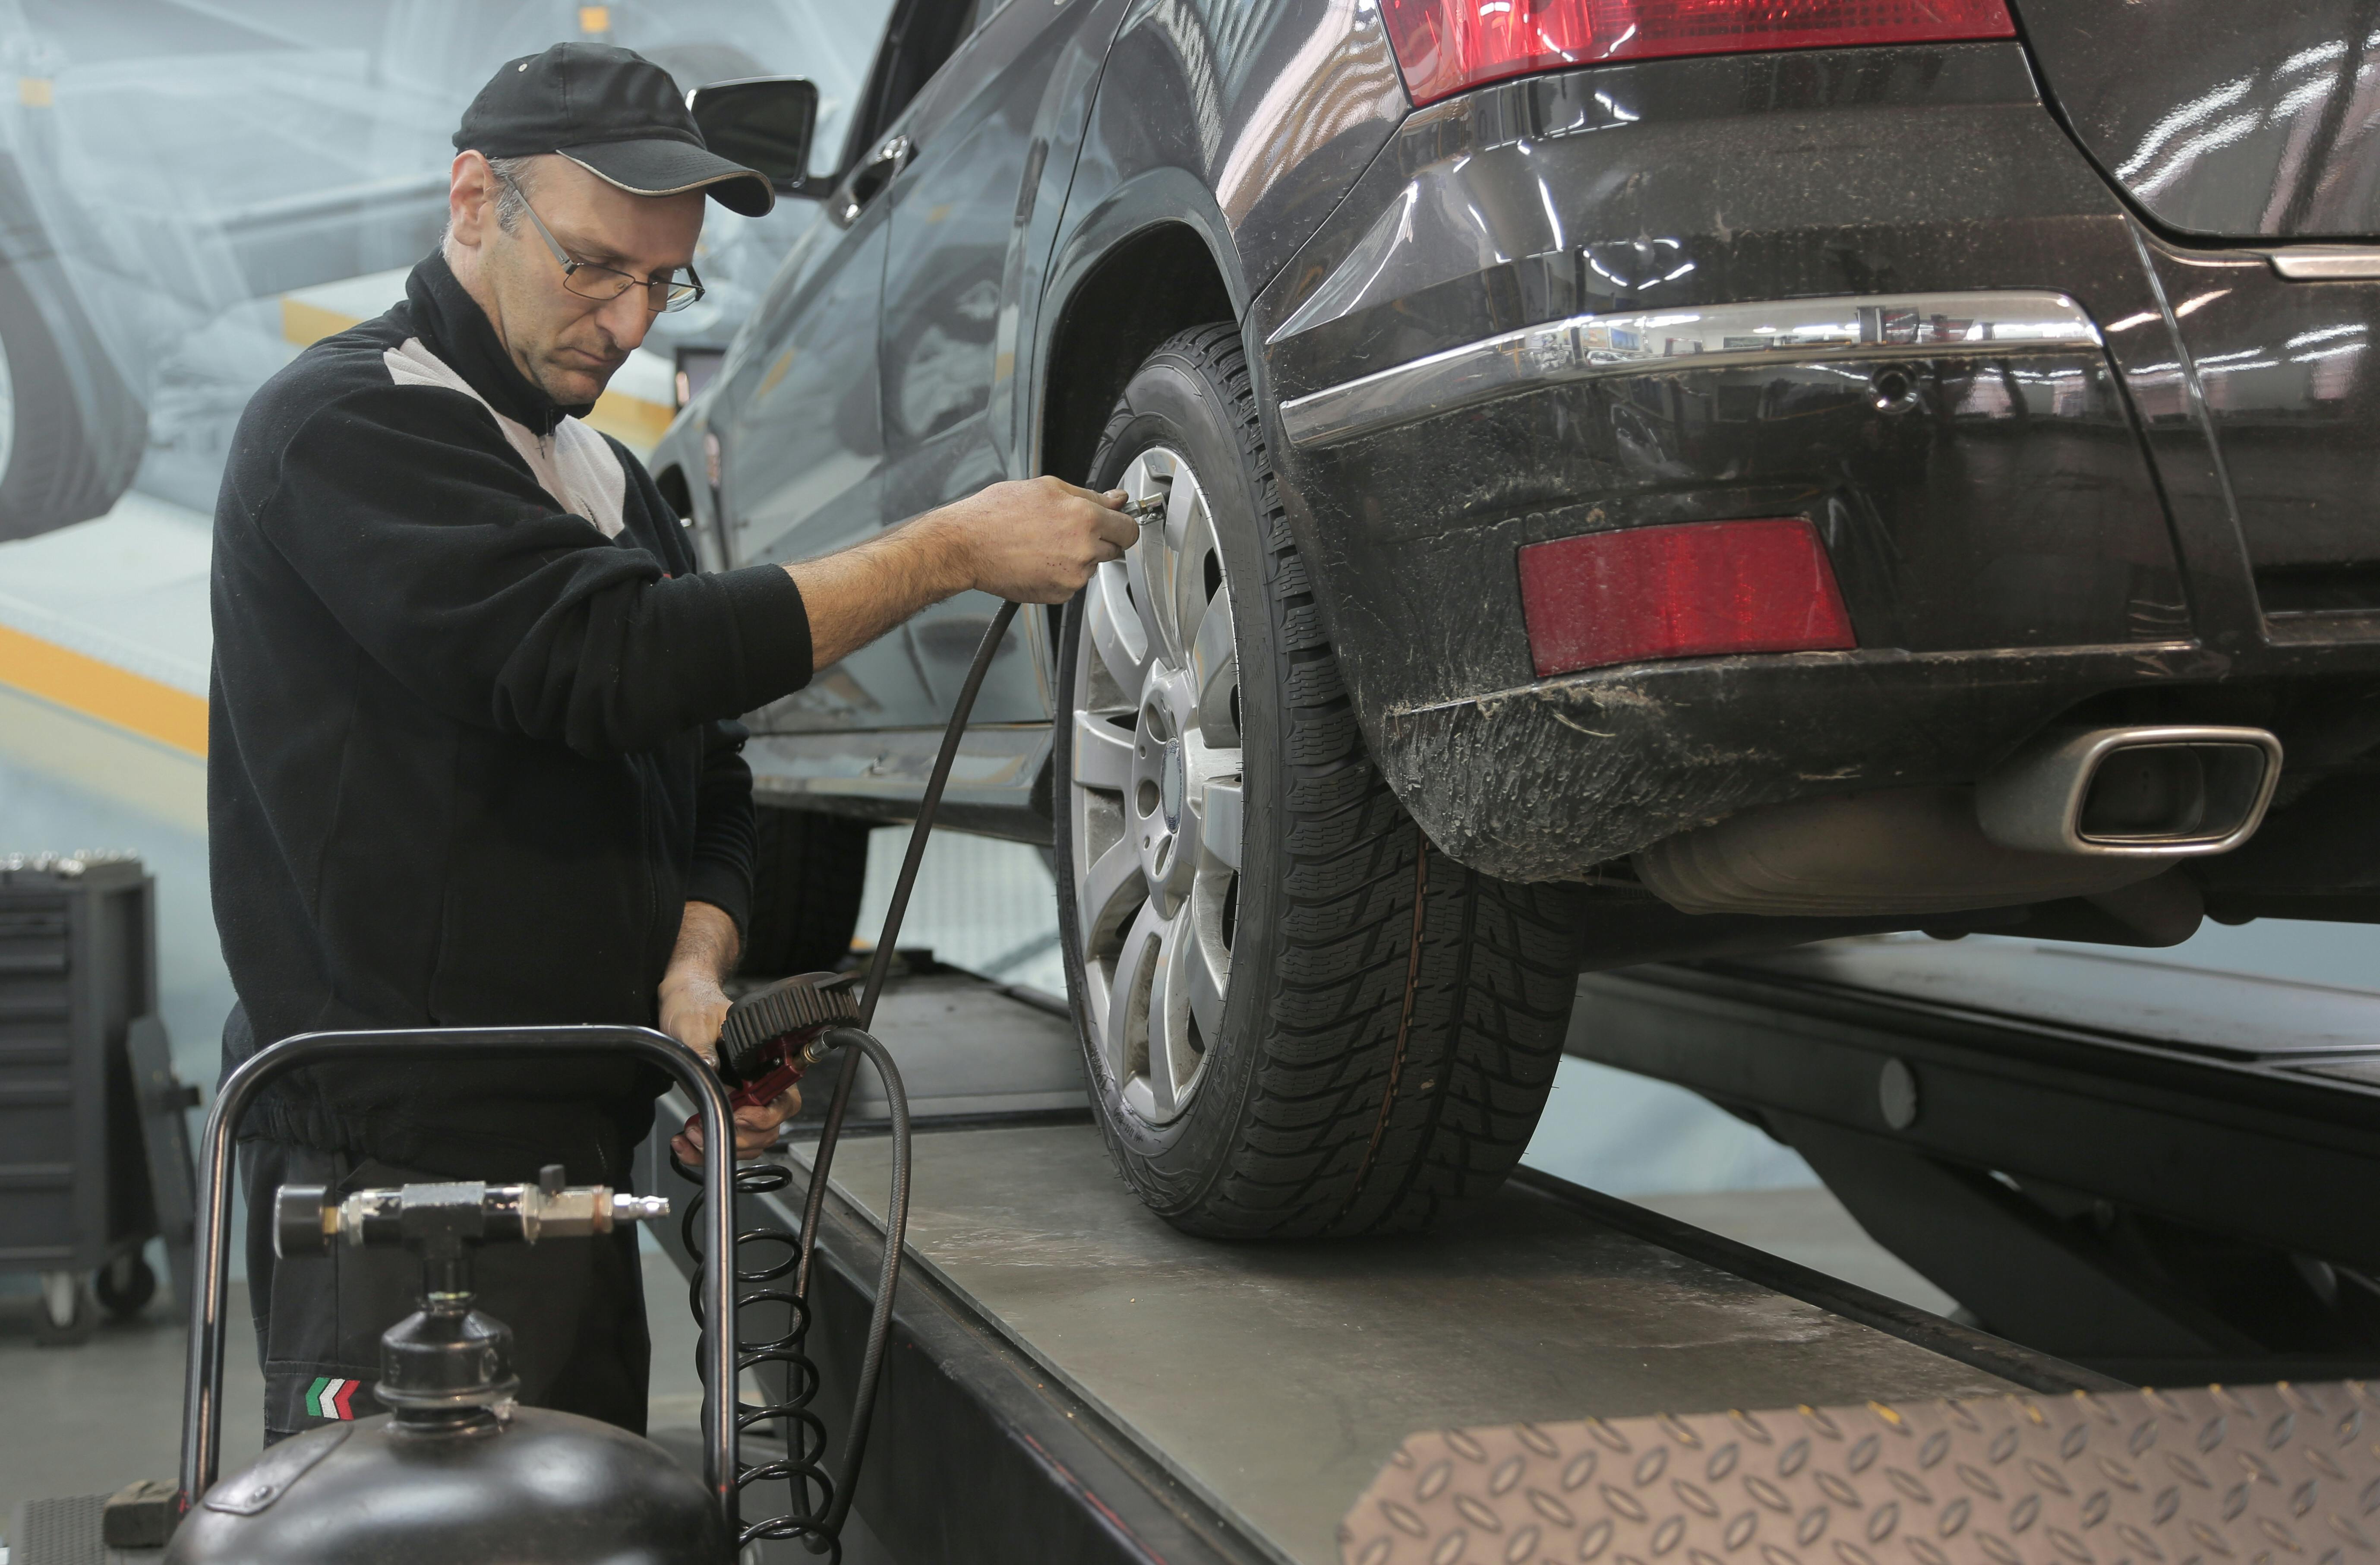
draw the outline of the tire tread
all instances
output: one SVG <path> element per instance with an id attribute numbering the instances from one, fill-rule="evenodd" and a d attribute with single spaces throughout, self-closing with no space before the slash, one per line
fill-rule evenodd
<path id="1" fill-rule="evenodd" d="M 1178 334 L 1156 351 L 1205 377 L 1225 398 L 1255 489 L 1264 562 L 1263 600 L 1284 659 L 1281 839 L 1287 859 L 1276 972 L 1239 1133 L 1217 1173 L 1194 1193 L 1160 1186 L 1110 1133 L 1109 1143 L 1127 1180 L 1178 1227 L 1220 1237 L 1297 1237 L 1421 1230 L 1495 1191 L 1520 1158 L 1550 1087 L 1575 991 L 1578 916 L 1573 888 L 1499 883 L 1460 867 L 1427 844 L 1367 756 L 1350 696 L 1281 501 L 1239 332 L 1226 321 Z M 1129 402 L 1120 403 L 1099 443 L 1103 459 L 1134 420 Z M 1415 886 L 1424 901 L 1416 944 Z M 1243 587 L 1238 613 L 1255 608 Z"/>

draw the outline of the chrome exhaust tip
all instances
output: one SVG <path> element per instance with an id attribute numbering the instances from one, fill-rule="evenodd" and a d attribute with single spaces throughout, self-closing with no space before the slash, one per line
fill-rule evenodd
<path id="1" fill-rule="evenodd" d="M 2283 753 L 2277 737 L 2265 730 L 2241 727 L 2170 725 L 2052 731 L 2036 738 L 1976 784 L 1976 812 L 1985 836 L 2002 846 L 2041 853 L 2121 857 L 2172 857 L 2220 854 L 2240 845 L 2259 828 L 2277 783 Z"/>

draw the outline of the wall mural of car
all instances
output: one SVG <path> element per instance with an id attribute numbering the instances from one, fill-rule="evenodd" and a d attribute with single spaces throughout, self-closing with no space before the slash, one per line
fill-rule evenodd
<path id="1" fill-rule="evenodd" d="M 2210 916 L 2379 919 L 2380 555 L 2370 331 L 2380 311 L 2374 0 L 2247 10 L 2209 0 L 900 0 L 811 224 L 653 464 L 719 564 L 819 554 L 1002 476 L 1049 472 L 1166 499 L 1163 523 L 1062 613 L 1024 615 L 978 707 L 945 819 L 1053 849 L 1068 974 L 1099 1120 L 1127 1179 L 1168 1219 L 1226 1236 L 1347 1233 L 1420 1227 L 1496 1186 L 1526 1144 L 1553 1076 L 1579 971 L 1909 928 L 2169 945 Z M 866 821 L 904 818 L 990 602 L 968 598 L 886 637 L 752 720 L 768 849 L 755 958 L 797 967 L 842 949 L 849 916 L 815 890 Z"/>
<path id="2" fill-rule="evenodd" d="M 883 18 L 882 0 L 837 8 L 710 0 L 584 6 L 548 0 L 403 0 L 373 6 L 298 1 L 0 0 L 0 540 L 31 536 L 103 514 L 131 486 L 200 512 L 212 512 L 225 443 L 251 392 L 302 346 L 401 297 L 403 273 L 436 243 L 445 219 L 450 139 L 464 104 L 499 62 L 565 38 L 589 37 L 640 49 L 688 87 L 799 67 L 822 87 L 821 125 L 840 127 Z M 662 318 L 646 351 L 661 384 L 607 426 L 635 445 L 650 446 L 676 406 L 668 384 L 680 354 L 700 377 L 771 277 L 807 212 L 753 220 L 715 213 L 699 261 L 710 293 L 698 309 Z"/>

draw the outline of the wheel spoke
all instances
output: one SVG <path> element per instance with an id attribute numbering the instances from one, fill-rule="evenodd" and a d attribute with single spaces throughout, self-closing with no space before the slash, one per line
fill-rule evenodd
<path id="1" fill-rule="evenodd" d="M 1098 568 L 1087 595 L 1087 629 L 1102 666 L 1127 705 L 1137 699 L 1145 677 L 1151 644 L 1138 610 L 1130 599 L 1126 565 L 1110 563 Z"/>
<path id="2" fill-rule="evenodd" d="M 1220 940 L 1211 941 L 1185 920 L 1182 942 L 1184 947 L 1183 964 L 1187 985 L 1186 1010 L 1195 1020 L 1206 1047 L 1211 1049 L 1221 1037 L 1228 972 L 1229 953 L 1220 949 Z"/>
<path id="3" fill-rule="evenodd" d="M 1144 947 L 1128 941 L 1115 964 L 1104 1001 L 1104 1025 L 1097 1044 L 1119 1092 L 1125 1091 L 1136 1072 L 1129 1039 L 1135 1028 L 1135 997 L 1144 963 L 1152 956 Z"/>
<path id="4" fill-rule="evenodd" d="M 1128 785 L 1135 746 L 1132 734 L 1098 716 L 1080 712 L 1075 714 L 1073 775 L 1077 783 L 1122 793 Z"/>
<path id="5" fill-rule="evenodd" d="M 1231 698 L 1238 684 L 1232 613 L 1228 593 L 1220 590 L 1202 614 L 1191 652 L 1191 670 L 1201 727 L 1210 743 L 1227 740 L 1237 744 L 1239 737 Z"/>
<path id="6" fill-rule="evenodd" d="M 1203 791 L 1199 828 L 1200 843 L 1209 856 L 1236 872 L 1241 868 L 1244 816 L 1242 785 L 1238 782 L 1210 782 Z"/>
<path id="7" fill-rule="evenodd" d="M 1153 904 L 1144 904 L 1123 941 L 1108 996 L 1106 1037 L 1102 1039 L 1105 1054 L 1120 1087 L 1128 1086 L 1133 1075 L 1148 1074 L 1154 1090 L 1156 1067 L 1141 1055 L 1152 1057 L 1158 1052 L 1153 999 L 1161 992 L 1165 921 L 1157 915 Z"/>
<path id="8" fill-rule="evenodd" d="M 1112 844 L 1087 869 L 1078 884 L 1078 929 L 1087 955 L 1100 953 L 1135 903 L 1147 897 L 1139 858 L 1128 835 Z"/>
<path id="9" fill-rule="evenodd" d="M 1196 479 L 1186 470 L 1177 470 L 1170 485 L 1164 524 L 1149 532 L 1133 548 L 1128 558 L 1138 563 L 1140 574 L 1135 577 L 1136 593 L 1153 655 L 1177 669 L 1186 662 L 1185 629 L 1177 601 L 1184 561 L 1181 547 L 1184 522 L 1189 509 L 1198 503 Z"/>
<path id="10" fill-rule="evenodd" d="M 1168 1117 L 1176 1111 L 1195 1069 L 1195 1056 L 1188 1046 L 1189 955 L 1197 944 L 1186 904 L 1158 927 L 1158 954 L 1148 999 L 1148 1081 L 1156 1111 Z M 1144 925 L 1154 922 L 1154 902 L 1134 927 L 1135 938 Z"/>
<path id="11" fill-rule="evenodd" d="M 1181 501 L 1178 522 L 1170 504 L 1167 532 L 1176 556 L 1173 611 L 1186 658 L 1195 659 L 1195 649 L 1209 604 L 1205 561 L 1217 548 L 1208 503 L 1202 489 L 1192 487 L 1184 494 L 1184 485 L 1196 482 L 1186 477 L 1177 480 L 1171 499 Z"/>

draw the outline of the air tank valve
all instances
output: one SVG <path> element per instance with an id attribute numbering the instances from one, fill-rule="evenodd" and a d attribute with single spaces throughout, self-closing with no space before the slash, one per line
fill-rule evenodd
<path id="1" fill-rule="evenodd" d="M 222 1565 L 304 1560 L 310 1565 L 358 1565 L 395 1559 L 554 1565 L 597 1559 L 647 1565 L 715 1565 L 735 1556 L 716 1499 L 666 1453 L 625 1430 L 563 1412 L 516 1406 L 511 1328 L 474 1307 L 473 1256 L 482 1244 L 601 1235 L 625 1222 L 657 1220 L 670 1212 L 667 1199 L 565 1183 L 563 1167 L 550 1164 L 535 1183 L 435 1183 L 357 1191 L 334 1203 L 322 1186 L 282 1186 L 274 1202 L 274 1248 L 283 1256 L 322 1254 L 335 1242 L 370 1247 L 403 1244 L 421 1257 L 420 1308 L 382 1333 L 376 1396 L 391 1415 L 318 1427 L 272 1447 L 252 1468 L 217 1483 L 183 1519 L 167 1549 L 167 1565 Z"/>

